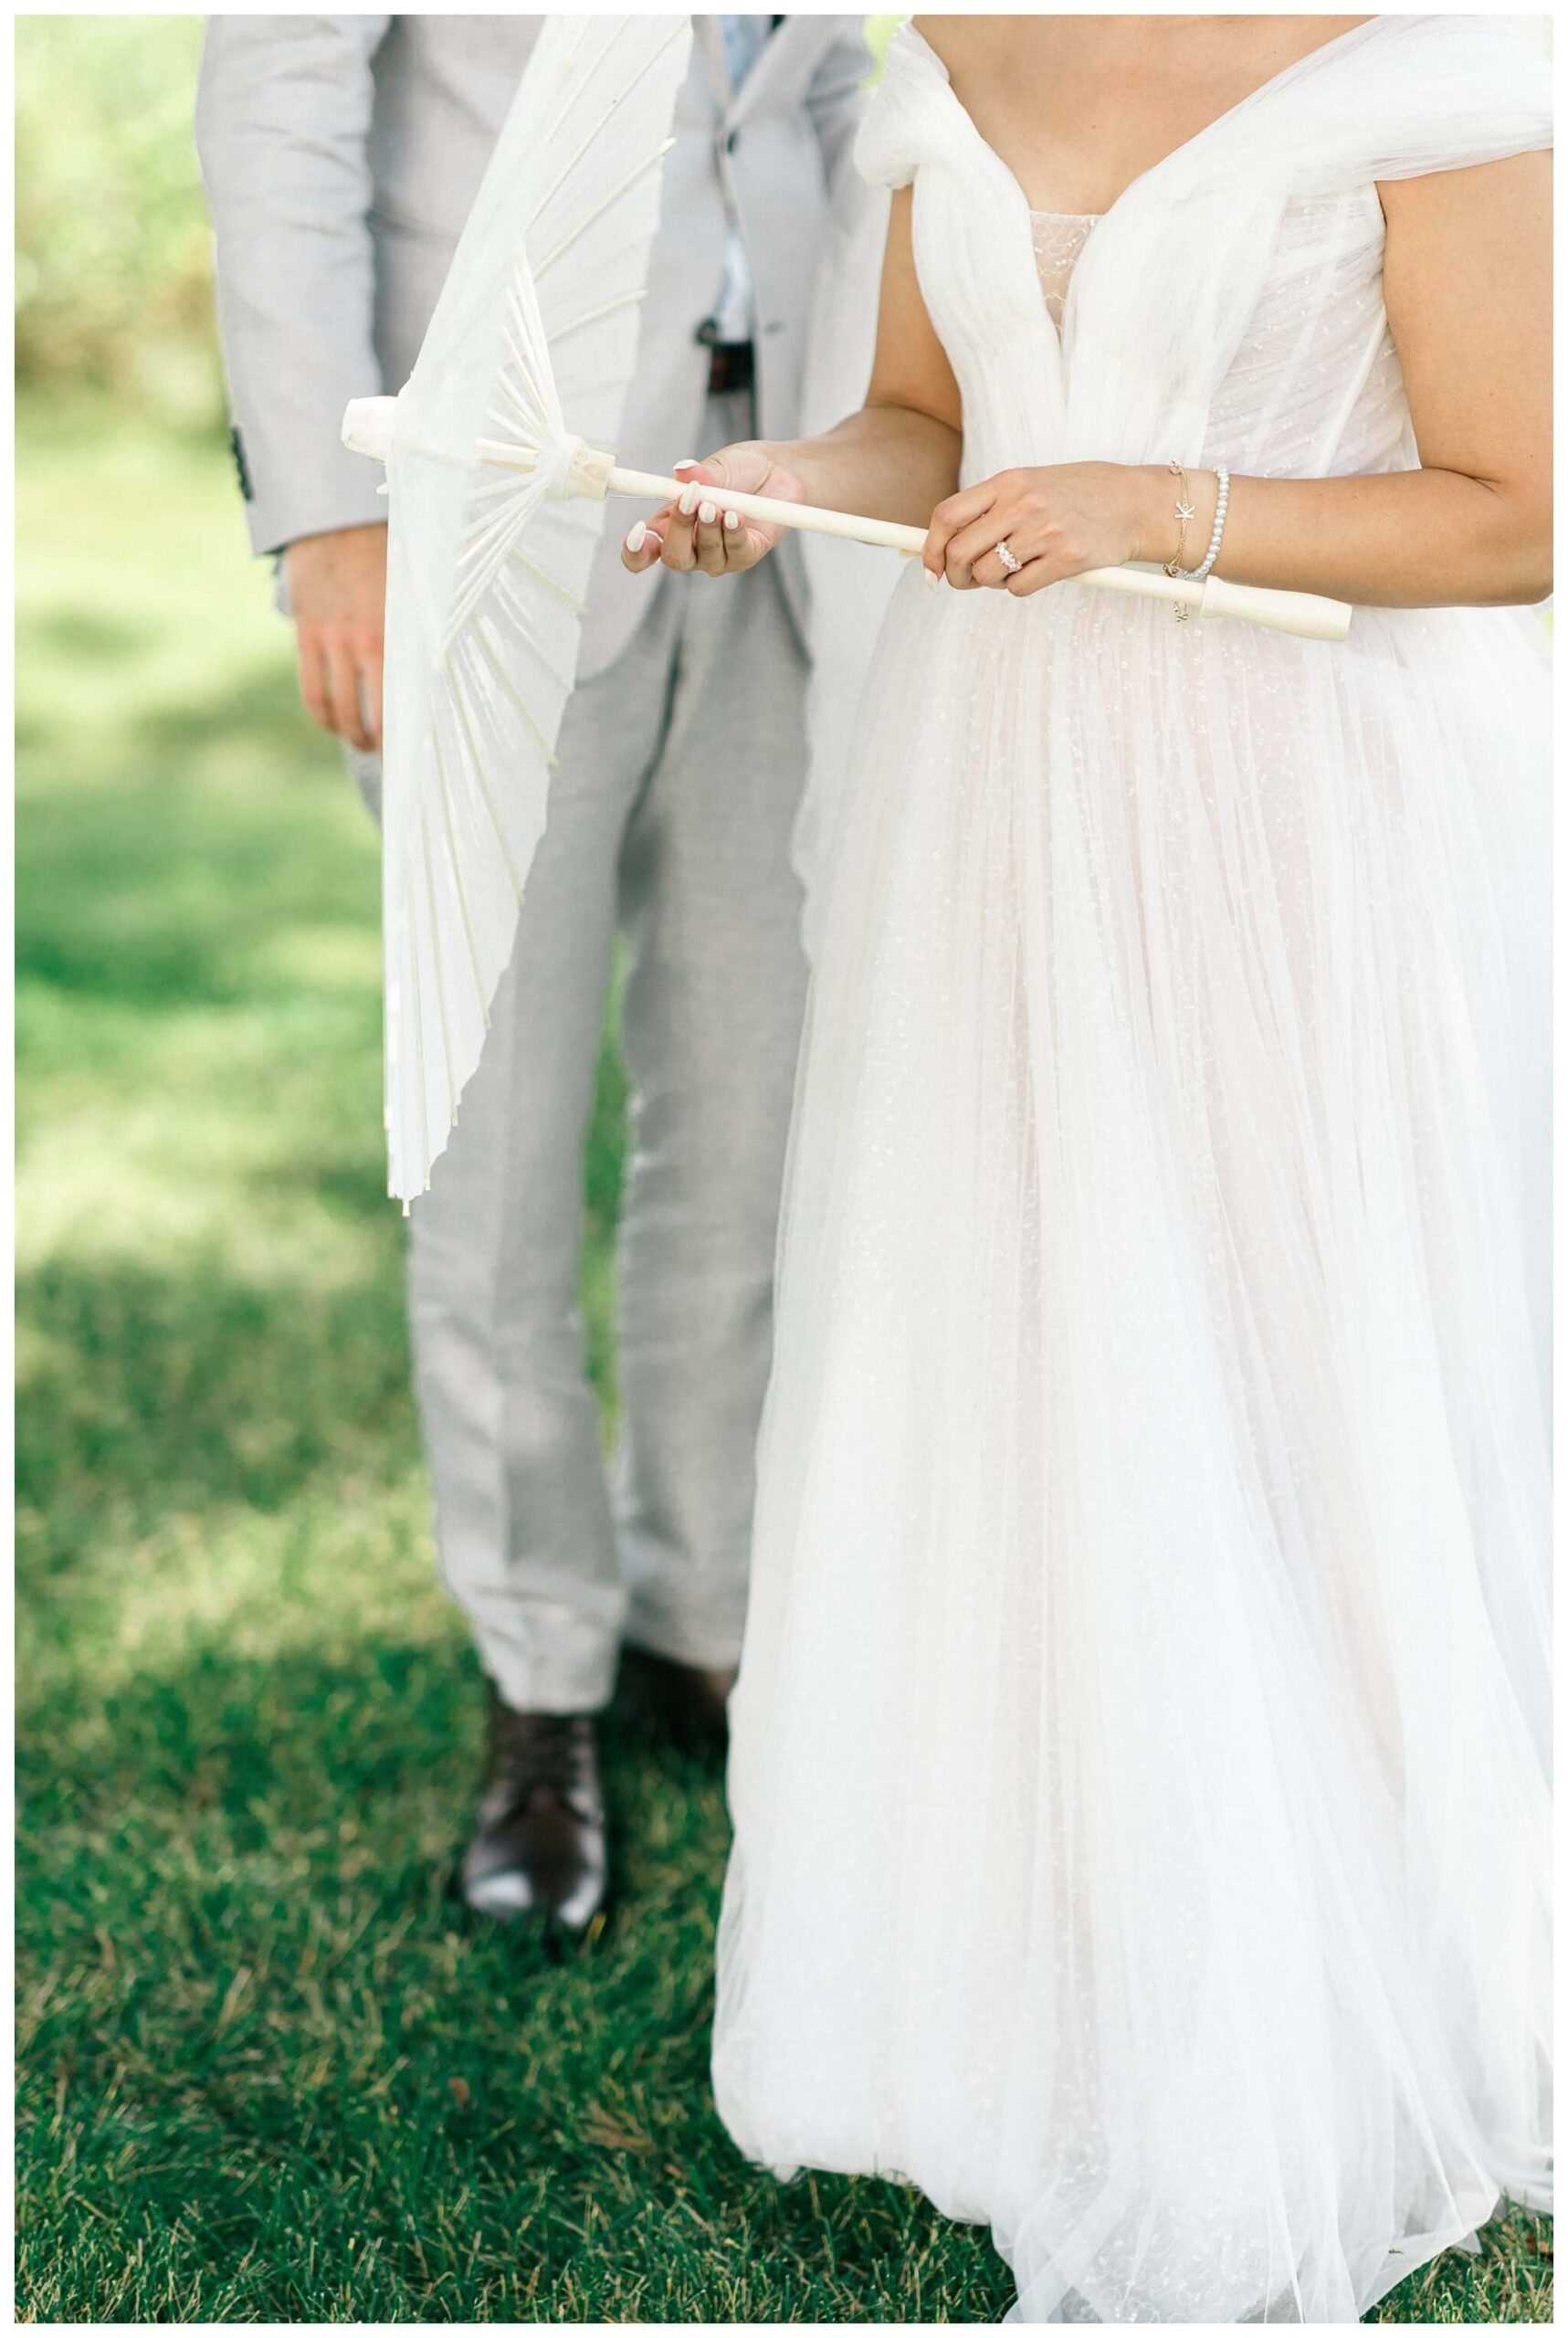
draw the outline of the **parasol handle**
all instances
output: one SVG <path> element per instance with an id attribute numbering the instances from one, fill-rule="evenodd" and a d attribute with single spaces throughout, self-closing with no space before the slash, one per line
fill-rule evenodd
<path id="1" fill-rule="evenodd" d="M 1131 565 L 1084 571 L 1069 581 L 1168 603 L 1201 617 L 1224 616 L 1306 638 L 1340 641 L 1347 637 L 1352 614 L 1350 605 L 1314 595 L 1235 584 L 1212 575 L 1201 582 L 1166 575 L 1163 570 Z M 926 532 L 919 527 L 714 487 L 709 490 L 714 502 L 759 521 L 867 543 L 917 557 L 924 547 Z M 584 482 L 581 490 L 590 495 L 608 491 L 661 501 L 678 500 L 687 483 L 609 465 L 598 471 Z"/>

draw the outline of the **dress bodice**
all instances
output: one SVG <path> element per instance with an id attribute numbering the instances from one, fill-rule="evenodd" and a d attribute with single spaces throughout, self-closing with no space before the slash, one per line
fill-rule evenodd
<path id="1" fill-rule="evenodd" d="M 1383 310 L 1381 289 L 1384 218 L 1374 187 L 1343 197 L 1286 205 L 1272 263 L 1235 357 L 1217 386 L 1202 455 L 1258 476 L 1319 475 L 1327 466 L 1356 474 L 1399 467 L 1414 458 L 1400 367 Z M 1073 273 L 1103 215 L 1029 210 L 1035 261 L 1047 313 L 1061 340 Z M 1325 278 L 1320 249 L 1326 237 L 1334 239 L 1340 258 Z M 1324 446 L 1326 415 L 1338 435 L 1337 449 Z"/>
<path id="2" fill-rule="evenodd" d="M 1283 205 L 1269 260 L 1231 361 L 1215 384 L 1197 458 L 1261 476 L 1311 476 L 1370 472 L 1407 467 L 1416 459 L 1401 371 L 1384 309 L 1381 282 L 1385 225 L 1375 186 L 1370 184 L 1327 197 L 1291 199 Z M 1092 341 L 1068 311 L 1073 279 L 1106 216 L 1031 211 L 1028 217 L 1036 270 L 1063 374 L 1074 363 L 1092 369 Z"/>

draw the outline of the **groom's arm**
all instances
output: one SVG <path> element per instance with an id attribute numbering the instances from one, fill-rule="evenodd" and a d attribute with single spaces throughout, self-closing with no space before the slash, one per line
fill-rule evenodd
<path id="1" fill-rule="evenodd" d="M 342 446 L 341 425 L 347 400 L 383 387 L 374 340 L 375 275 L 368 142 L 374 96 L 373 61 L 389 26 L 389 16 L 218 16 L 209 19 L 197 95 L 196 136 L 215 237 L 219 321 L 230 395 L 235 449 L 254 550 L 283 553 L 302 698 L 314 721 L 363 751 L 380 743 L 387 511 L 374 467 Z"/>
<path id="2" fill-rule="evenodd" d="M 368 142 L 374 93 L 372 65 L 391 19 L 370 16 L 216 16 L 209 19 L 198 86 L 196 138 L 214 232 L 219 322 L 252 543 L 258 553 L 275 551 L 300 537 L 385 519 L 374 469 L 342 447 L 341 425 L 347 399 L 382 388 L 374 337 L 374 277 Z"/>

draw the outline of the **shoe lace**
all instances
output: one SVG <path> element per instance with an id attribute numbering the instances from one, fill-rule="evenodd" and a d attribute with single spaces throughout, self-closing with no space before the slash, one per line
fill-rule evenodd
<path id="1" fill-rule="evenodd" d="M 500 1737 L 499 1767 L 503 1772 L 509 1789 L 518 1804 L 524 1804 L 539 1792 L 553 1793 L 575 1809 L 586 1800 L 591 1749 L 590 1725 L 581 1715 L 531 1714 L 524 1716 L 510 1715 L 497 1723 Z"/>

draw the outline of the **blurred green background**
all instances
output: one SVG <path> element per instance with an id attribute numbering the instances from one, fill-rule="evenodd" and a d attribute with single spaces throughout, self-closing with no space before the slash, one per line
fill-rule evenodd
<path id="1" fill-rule="evenodd" d="M 58 394 L 90 389 L 180 426 L 216 428 L 224 412 L 213 329 L 207 237 L 191 141 L 190 111 L 203 21 L 199 16 L 64 16 L 19 17 L 16 43 L 16 366 L 21 384 Z"/>
<path id="2" fill-rule="evenodd" d="M 465 1637 L 435 1581 L 404 1343 L 401 1222 L 383 1190 L 375 839 L 331 748 L 297 711 L 288 637 L 244 542 L 211 329 L 208 247 L 188 128 L 200 25 L 194 17 L 30 16 L 17 24 L 19 1929 L 18 2301 L 24 2320 L 997 2320 L 1009 2287 L 982 2233 L 946 2225 L 900 2186 L 816 2178 L 781 2187 L 741 2164 L 715 2122 L 705 2084 L 712 1927 L 725 1826 L 714 1777 L 615 1728 L 609 1749 L 624 1911 L 588 1957 L 557 1966 L 455 1923 L 441 1893 L 478 1761 L 479 1677 Z M 1448 2257 L 1386 2302 L 1379 2320 L 1549 2320 L 1549 2227 L 1519 2217 L 1489 2231 L 1480 2260 Z M 609 1251 L 618 1186 L 622 1090 L 611 1027 L 586 1168 L 584 1283 L 596 1380 L 611 1410 Z"/>

